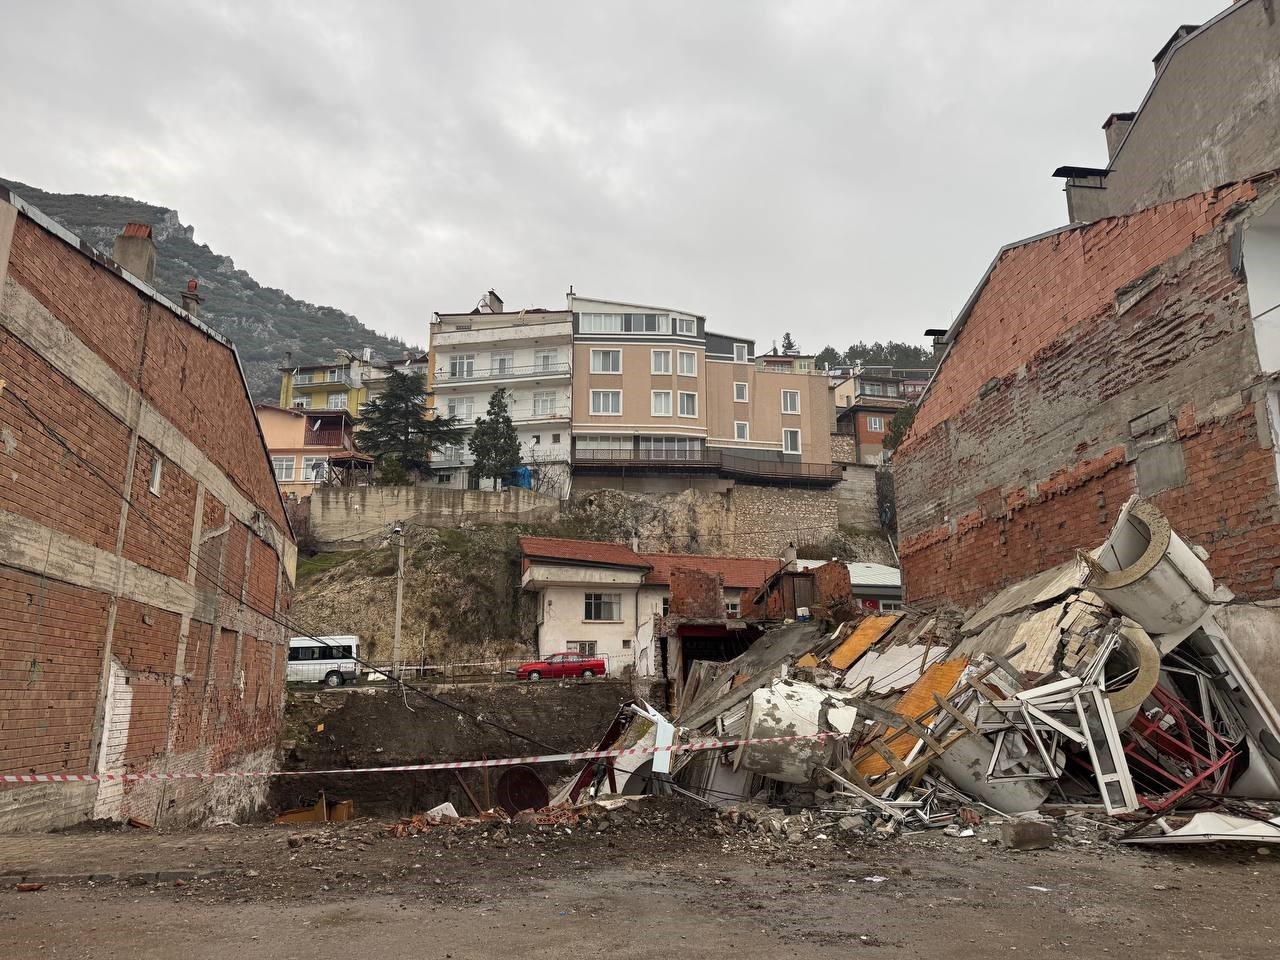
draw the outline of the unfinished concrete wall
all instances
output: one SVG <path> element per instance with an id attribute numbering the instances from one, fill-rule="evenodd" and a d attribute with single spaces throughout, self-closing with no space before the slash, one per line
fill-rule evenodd
<path id="1" fill-rule="evenodd" d="M 1208 548 L 1213 575 L 1243 597 L 1260 599 L 1280 592 L 1280 498 L 1266 397 L 1275 385 L 1260 373 L 1246 288 L 1231 247 L 1240 222 L 1260 213 L 1277 197 L 1276 181 L 1266 178 L 1068 231 L 1008 251 L 1000 259 L 954 342 L 894 464 L 906 595 L 911 603 L 951 602 L 972 606 L 1007 584 L 1071 558 L 1078 547 L 1092 547 L 1104 540 L 1125 500 L 1135 492 L 1153 500 L 1184 538 Z"/>
<path id="2" fill-rule="evenodd" d="M 319 488 L 311 496 L 309 531 L 320 546 L 331 549 L 354 549 L 384 540 L 397 522 L 413 519 L 432 526 L 455 527 L 462 523 L 531 522 L 551 522 L 559 517 L 559 499 L 520 488 L 510 488 L 501 492 L 447 489 L 428 486 L 375 486 L 354 488 L 329 487 Z"/>
<path id="3" fill-rule="evenodd" d="M 1076 222 L 1127 213 L 1280 168 L 1280 32 L 1274 0 L 1238 0 L 1218 20 L 1179 44 L 1166 58 L 1149 95 L 1130 125 L 1102 189 L 1067 187 L 1069 215 Z M 1084 158 L 1069 158 L 1071 163 L 1082 163 Z M 1099 136 L 1098 149 L 1102 154 L 1103 138 Z"/>
<path id="4" fill-rule="evenodd" d="M 287 637 L 273 619 L 287 606 L 296 554 L 233 348 L 179 314 L 104 258 L 88 254 L 58 227 L 0 190 L 0 580 L 0 770 L 6 773 L 208 771 L 269 762 L 281 714 Z M 148 783 L 19 786 L 0 789 L 0 829 L 63 826 L 91 816 L 136 817 L 150 822 L 181 823 L 238 813 L 262 800 L 261 783 L 192 781 L 184 784 Z"/>
<path id="5" fill-rule="evenodd" d="M 834 488 L 837 499 L 837 519 L 841 525 L 873 530 L 879 529 L 879 521 L 876 484 L 876 467 L 846 463 L 843 468 L 841 482 Z"/>

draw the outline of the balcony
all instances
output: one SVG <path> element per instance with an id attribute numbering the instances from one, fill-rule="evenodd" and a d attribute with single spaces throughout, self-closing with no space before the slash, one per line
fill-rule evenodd
<path id="1" fill-rule="evenodd" d="M 569 342 L 572 334 L 572 324 L 567 320 L 536 322 L 474 329 L 432 332 L 432 345 L 437 349 L 448 347 L 481 347 L 488 344 L 506 345 L 529 341 L 540 342 Z"/>
<path id="2" fill-rule="evenodd" d="M 300 389 L 327 387 L 338 387 L 349 388 L 352 383 L 349 373 L 340 371 L 335 378 L 326 378 L 304 379 L 307 375 L 296 375 L 293 380 L 293 387 Z"/>
<path id="3" fill-rule="evenodd" d="M 567 376 L 572 368 L 568 360 L 562 361 L 518 366 L 509 364 L 484 368 L 474 367 L 443 368 L 435 372 L 434 383 L 440 385 L 519 379 L 557 378 Z"/>
<path id="4" fill-rule="evenodd" d="M 345 447 L 344 438 L 344 431 L 340 429 L 322 429 L 318 431 L 304 430 L 304 447 Z"/>
<path id="5" fill-rule="evenodd" d="M 631 449 L 605 450 L 576 450 L 572 458 L 574 472 L 585 474 L 699 474 L 760 483 L 776 483 L 795 486 L 832 486 L 841 479 L 842 469 L 838 464 L 817 464 L 778 460 L 768 460 L 732 454 L 717 448 L 705 448 L 697 451 L 635 450 Z"/>
<path id="6" fill-rule="evenodd" d="M 522 410 L 517 407 L 511 410 L 512 420 L 517 423 L 524 423 L 557 420 L 566 420 L 570 418 L 570 409 L 568 405 L 561 405 L 539 411 L 532 411 Z"/>

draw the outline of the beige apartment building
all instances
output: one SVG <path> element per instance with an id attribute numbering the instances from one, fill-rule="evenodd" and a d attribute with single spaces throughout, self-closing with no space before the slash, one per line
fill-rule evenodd
<path id="1" fill-rule="evenodd" d="M 572 470 L 576 487 L 614 486 L 620 478 L 644 476 L 646 487 L 662 486 L 661 477 L 671 477 L 671 486 L 686 486 L 691 478 L 829 486 L 839 481 L 839 472 L 832 465 L 830 437 L 834 410 L 829 379 L 820 370 L 778 369 L 757 365 L 754 340 L 706 331 L 705 317 L 686 311 L 571 295 L 568 305 L 573 324 Z"/>

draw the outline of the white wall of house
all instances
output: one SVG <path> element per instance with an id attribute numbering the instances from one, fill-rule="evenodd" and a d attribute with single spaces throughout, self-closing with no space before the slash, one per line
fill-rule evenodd
<path id="1" fill-rule="evenodd" d="M 576 567 L 534 563 L 525 573 L 522 582 L 525 588 L 538 591 L 539 602 L 538 648 L 540 657 L 564 651 L 583 652 L 582 644 L 594 644 L 594 655 L 605 657 L 610 674 L 617 674 L 634 661 L 634 645 L 637 633 L 638 593 L 642 576 L 642 571 Z M 617 598 L 617 619 L 593 620 L 587 618 L 587 594 Z"/>

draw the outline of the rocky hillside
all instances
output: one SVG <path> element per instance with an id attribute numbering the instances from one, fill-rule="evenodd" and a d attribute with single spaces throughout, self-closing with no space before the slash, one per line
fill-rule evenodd
<path id="1" fill-rule="evenodd" d="M 230 259 L 195 241 L 195 227 L 182 224 L 176 211 L 125 197 L 49 193 L 32 186 L 0 178 L 0 183 L 109 256 L 116 236 L 127 221 L 151 223 L 157 249 L 156 288 L 176 302 L 190 277 L 199 280 L 203 321 L 236 344 L 255 400 L 278 397 L 279 365 L 285 351 L 293 351 L 294 363 L 323 362 L 332 359 L 337 348 L 371 347 L 375 354 L 397 359 L 405 349 L 422 352 L 398 339 L 377 334 L 353 316 L 338 309 L 297 300 L 278 289 L 263 286 Z"/>

